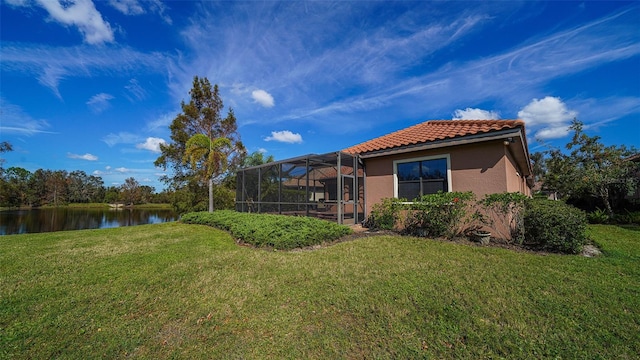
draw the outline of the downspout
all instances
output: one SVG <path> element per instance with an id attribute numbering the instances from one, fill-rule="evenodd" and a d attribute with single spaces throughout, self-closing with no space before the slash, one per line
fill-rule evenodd
<path id="1" fill-rule="evenodd" d="M 307 217 L 309 216 L 310 206 L 312 206 L 308 203 L 310 202 L 309 197 L 309 157 L 307 157 L 306 160 L 306 170 L 305 174 L 306 182 L 305 201 L 304 199 L 305 207 L 305 213 Z"/>
<path id="2" fill-rule="evenodd" d="M 341 153 L 337 151 L 337 208 L 337 219 L 339 224 L 343 224 L 343 215 L 342 186 L 341 161 Z"/>
<path id="3" fill-rule="evenodd" d="M 278 213 L 282 215 L 282 163 L 281 163 L 279 164 L 278 165 Z"/>

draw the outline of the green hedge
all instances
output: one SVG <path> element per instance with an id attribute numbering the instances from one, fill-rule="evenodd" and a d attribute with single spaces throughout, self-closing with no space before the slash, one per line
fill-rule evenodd
<path id="1" fill-rule="evenodd" d="M 331 222 L 314 218 L 266 214 L 242 213 L 230 210 L 220 210 L 212 213 L 206 212 L 196 212 L 183 215 L 181 219 L 182 223 L 207 225 L 228 231 L 236 238 L 246 243 L 259 247 L 267 247 L 284 250 L 316 245 L 326 242 L 333 241 L 343 236 L 351 234 L 352 230 L 346 226 Z"/>
<path id="2" fill-rule="evenodd" d="M 543 200 L 534 199 L 527 203 L 524 217 L 525 239 L 529 244 L 535 245 L 547 250 L 565 253 L 570 253 L 574 254 L 580 252 L 587 241 L 586 231 L 587 219 L 586 214 L 582 211 L 561 201 Z"/>

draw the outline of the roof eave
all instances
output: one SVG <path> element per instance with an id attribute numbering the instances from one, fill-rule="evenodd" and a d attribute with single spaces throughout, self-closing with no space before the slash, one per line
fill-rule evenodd
<path id="1" fill-rule="evenodd" d="M 509 138 L 517 138 L 511 143 L 518 149 L 512 152 L 516 162 L 519 166 L 520 170 L 527 179 L 532 178 L 532 168 L 525 136 L 520 126 L 516 128 L 506 129 L 484 133 L 471 135 L 467 135 L 455 138 L 434 141 L 406 146 L 361 153 L 360 157 L 364 159 L 401 154 L 419 151 L 436 149 L 454 146 L 464 145 L 499 140 L 506 140 Z"/>
<path id="2" fill-rule="evenodd" d="M 383 156 L 393 155 L 424 150 L 428 150 L 452 146 L 463 145 L 495 140 L 502 140 L 506 138 L 515 136 L 522 137 L 522 133 L 519 127 L 517 128 L 505 129 L 491 132 L 468 135 L 452 138 L 433 141 L 410 145 L 361 153 L 359 154 L 362 159 L 373 158 Z"/>

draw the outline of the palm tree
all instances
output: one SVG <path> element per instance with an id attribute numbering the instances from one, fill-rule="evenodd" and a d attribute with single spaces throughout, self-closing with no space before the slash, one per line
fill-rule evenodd
<path id="1" fill-rule="evenodd" d="M 226 171 L 228 166 L 226 153 L 225 151 L 232 147 L 232 141 L 224 137 L 213 139 L 204 134 L 195 134 L 187 141 L 183 163 L 189 162 L 193 171 L 197 173 L 202 183 L 208 182 L 209 190 L 209 212 L 213 212 L 213 179 Z"/>

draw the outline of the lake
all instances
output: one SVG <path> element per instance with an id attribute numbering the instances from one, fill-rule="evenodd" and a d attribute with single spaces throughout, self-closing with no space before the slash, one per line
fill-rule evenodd
<path id="1" fill-rule="evenodd" d="M 168 222 L 177 220 L 178 216 L 172 210 L 162 209 L 88 209 L 66 208 L 45 208 L 47 209 L 15 210 L 0 211 L 0 235 L 47 232 L 70 230 L 92 229 L 109 228 Z"/>

